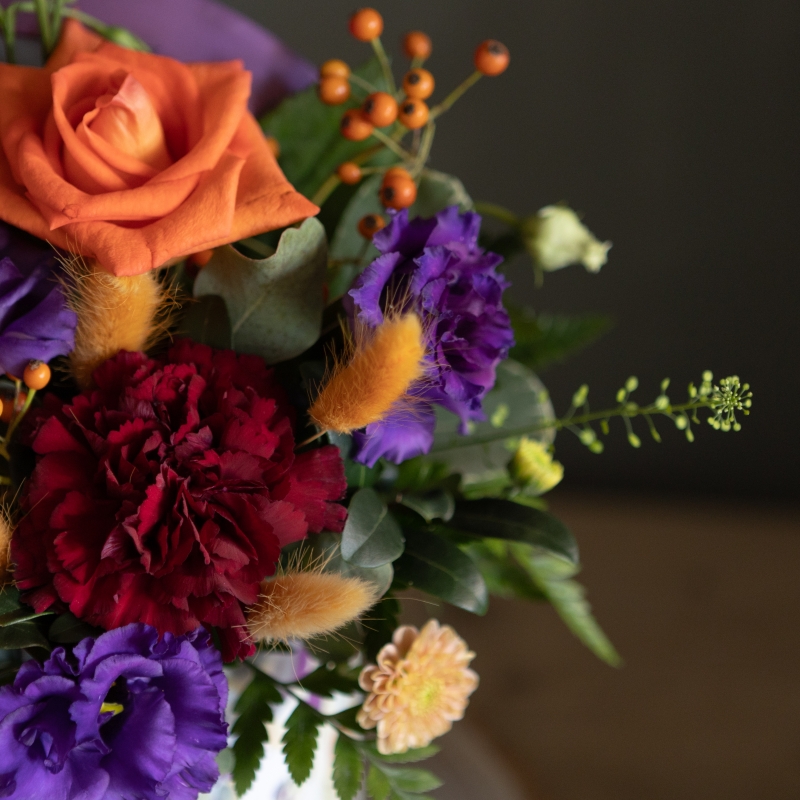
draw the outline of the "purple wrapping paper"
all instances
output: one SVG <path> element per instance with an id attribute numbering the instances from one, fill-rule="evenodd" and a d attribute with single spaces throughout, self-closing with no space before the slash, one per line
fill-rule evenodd
<path id="1" fill-rule="evenodd" d="M 274 35 L 247 17 L 212 0 L 80 0 L 77 7 L 107 24 L 126 28 L 147 42 L 155 52 L 184 62 L 242 60 L 253 75 L 253 88 L 249 106 L 254 113 L 259 114 L 273 107 L 284 97 L 305 88 L 315 81 L 317 74 L 315 67 L 290 49 Z M 37 31 L 35 15 L 25 13 L 18 16 L 18 33 L 25 35 L 35 35 Z M 0 0 L 5 7 L 11 0 Z"/>

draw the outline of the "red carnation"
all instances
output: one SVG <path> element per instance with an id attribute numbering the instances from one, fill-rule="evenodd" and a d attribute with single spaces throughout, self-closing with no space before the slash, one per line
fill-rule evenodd
<path id="1" fill-rule="evenodd" d="M 338 502 L 347 488 L 338 448 L 324 447 L 295 455 L 291 409 L 274 375 L 259 358 L 211 349 L 184 339 L 171 349 L 165 363 L 140 354 L 121 352 L 94 373 L 98 389 L 78 395 L 69 406 L 50 396 L 32 440 L 38 463 L 21 501 L 25 513 L 11 544 L 16 582 L 24 597 L 38 612 L 63 603 L 78 617 L 108 630 L 137 621 L 180 635 L 202 626 L 218 628 L 226 661 L 253 651 L 242 608 L 256 601 L 259 582 L 275 571 L 281 547 L 316 531 L 342 529 L 346 511 Z"/>

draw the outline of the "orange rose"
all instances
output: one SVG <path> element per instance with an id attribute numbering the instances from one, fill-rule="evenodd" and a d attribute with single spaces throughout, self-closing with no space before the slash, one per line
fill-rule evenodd
<path id="1" fill-rule="evenodd" d="M 183 256 L 297 222 L 318 212 L 318 208 L 292 188 L 282 173 L 255 118 L 246 110 L 252 77 L 239 62 L 184 64 L 169 58 L 127 50 L 107 42 L 70 19 L 65 23 L 60 43 L 43 69 L 0 64 L 0 218 L 64 249 L 97 259 L 104 268 L 118 276 L 137 275 Z"/>

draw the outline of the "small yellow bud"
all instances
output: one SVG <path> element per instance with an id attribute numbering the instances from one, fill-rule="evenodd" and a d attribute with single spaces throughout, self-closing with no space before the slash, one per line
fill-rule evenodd
<path id="1" fill-rule="evenodd" d="M 564 467 L 560 462 L 554 461 L 546 446 L 541 442 L 523 437 L 511 462 L 510 467 L 511 475 L 517 483 L 525 487 L 528 493 L 540 495 L 545 493 L 555 487 L 563 479 Z"/>

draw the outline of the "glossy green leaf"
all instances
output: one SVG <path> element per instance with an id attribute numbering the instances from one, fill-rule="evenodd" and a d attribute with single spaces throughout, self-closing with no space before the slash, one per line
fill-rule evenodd
<path id="1" fill-rule="evenodd" d="M 496 385 L 483 402 L 488 421 L 470 426 L 470 437 L 459 434 L 459 420 L 454 414 L 436 407 L 437 423 L 433 447 L 426 459 L 446 464 L 450 471 L 461 475 L 463 491 L 470 496 L 498 494 L 511 484 L 507 466 L 520 439 L 517 431 L 528 429 L 554 418 L 554 410 L 545 387 L 532 371 L 510 358 L 498 366 Z M 531 434 L 531 437 L 550 444 L 555 433 L 550 429 Z M 503 431 L 510 431 L 508 438 L 501 438 L 490 443 L 471 444 L 471 439 L 502 436 Z"/>
<path id="2" fill-rule="evenodd" d="M 259 355 L 270 363 L 277 363 L 297 356 L 313 345 L 320 336 L 323 307 L 323 291 L 327 262 L 327 248 L 324 230 L 318 220 L 309 217 L 298 227 L 284 230 L 274 255 L 263 259 L 250 259 L 230 245 L 216 249 L 210 262 L 202 269 L 195 282 L 194 293 L 197 298 L 209 295 L 223 297 L 231 326 L 231 347 L 237 351 Z"/>
<path id="3" fill-rule="evenodd" d="M 483 576 L 490 595 L 508 598 L 517 598 L 530 601 L 544 601 L 548 599 L 531 577 L 529 570 L 518 562 L 511 552 L 511 547 L 507 541 L 487 539 L 462 546 L 476 562 Z"/>
<path id="4" fill-rule="evenodd" d="M 283 738 L 283 754 L 292 779 L 298 786 L 302 785 L 310 775 L 313 764 L 319 726 L 321 722 L 315 711 L 304 703 L 299 703 L 285 724 L 286 729 Z"/>
<path id="5" fill-rule="evenodd" d="M 235 710 L 239 716 L 232 728 L 231 733 L 238 737 L 232 747 L 235 762 L 232 773 L 238 796 L 242 796 L 251 786 L 264 754 L 264 744 L 268 738 L 266 723 L 271 722 L 273 717 L 272 706 L 280 704 L 283 699 L 273 682 L 266 675 L 256 674 L 236 703 Z"/>
<path id="6" fill-rule="evenodd" d="M 53 614 L 53 611 L 37 612 L 29 606 L 22 606 L 19 609 L 0 615 L 0 628 L 14 625 L 44 616 L 49 616 Z"/>
<path id="7" fill-rule="evenodd" d="M 53 642 L 61 644 L 74 644 L 89 636 L 95 636 L 99 633 L 98 629 L 78 619 L 69 612 L 65 612 L 57 617 L 50 626 L 48 630 L 48 638 Z"/>
<path id="8" fill-rule="evenodd" d="M 362 757 L 355 745 L 347 736 L 340 734 L 337 740 L 334 751 L 333 778 L 334 787 L 340 800 L 353 800 L 360 789 L 363 779 L 364 766 Z"/>
<path id="9" fill-rule="evenodd" d="M 19 598 L 19 593 L 16 587 L 12 583 L 0 588 L 0 614 L 4 615 L 12 613 L 23 607 Z"/>
<path id="10" fill-rule="evenodd" d="M 38 647 L 50 651 L 50 646 L 47 640 L 37 626 L 34 621 L 24 621 L 17 624 L 11 625 L 0 629 L 0 649 L 6 650 L 21 649 Z"/>
<path id="11" fill-rule="evenodd" d="M 361 142 L 351 142 L 340 134 L 340 121 L 345 110 L 359 105 L 366 93 L 354 86 L 351 100 L 340 106 L 327 106 L 319 100 L 316 85 L 312 87 L 285 100 L 273 111 L 260 120 L 265 133 L 274 136 L 280 144 L 279 162 L 283 172 L 296 189 L 307 197 L 312 197 L 324 182 L 342 162 L 350 160 L 378 143 L 371 137 Z M 381 67 L 375 58 L 356 69 L 355 73 L 380 89 L 386 88 Z"/>
<path id="12" fill-rule="evenodd" d="M 428 593 L 456 606 L 478 614 L 484 614 L 488 607 L 488 592 L 480 571 L 471 558 L 451 542 L 429 530 L 408 526 L 404 531 L 406 538 L 406 548 L 402 557 L 395 562 L 395 578 L 400 582 Z"/>
<path id="13" fill-rule="evenodd" d="M 601 315 L 567 316 L 559 315 L 535 314 L 525 309 L 506 304 L 515 334 L 516 344 L 509 355 L 533 370 L 540 370 L 549 365 L 561 361 L 592 343 L 611 327 L 612 322 L 609 317 Z"/>
<path id="14" fill-rule="evenodd" d="M 358 232 L 358 222 L 364 215 L 385 213 L 378 196 L 382 178 L 382 174 L 375 174 L 362 181 L 343 213 L 331 242 L 330 258 L 338 265 L 330 281 L 330 301 L 335 300 L 347 291 L 355 278 L 379 253 L 373 245 L 367 245 Z M 463 211 L 472 207 L 472 201 L 460 180 L 447 174 L 431 170 L 424 170 L 418 182 L 418 192 L 416 201 L 408 210 L 409 218 L 432 216 L 450 205 L 458 205 Z"/>
<path id="15" fill-rule="evenodd" d="M 619 666 L 622 662 L 620 656 L 591 613 L 591 607 L 585 597 L 585 589 L 578 583 L 571 579 L 577 572 L 575 565 L 551 554 L 534 549 L 522 555 L 531 576 L 573 633 L 602 660 L 613 666 Z"/>
<path id="16" fill-rule="evenodd" d="M 446 521 L 450 520 L 455 510 L 455 500 L 451 493 L 442 489 L 437 489 L 422 493 L 414 493 L 404 494 L 400 500 L 401 504 L 415 511 L 428 522 L 438 519 Z"/>
<path id="17" fill-rule="evenodd" d="M 403 536 L 399 526 L 379 496 L 372 489 L 364 488 L 355 493 L 348 508 L 348 516 L 342 536 L 341 545 L 341 553 L 344 560 L 357 566 L 373 568 L 394 561 L 403 553 Z"/>
<path id="18" fill-rule="evenodd" d="M 476 500 L 466 500 L 458 503 L 448 528 L 479 538 L 494 538 L 526 543 L 559 555 L 573 563 L 578 563 L 578 550 L 576 541 L 567 527 L 559 520 L 548 512 L 500 499 L 487 498 Z"/>

